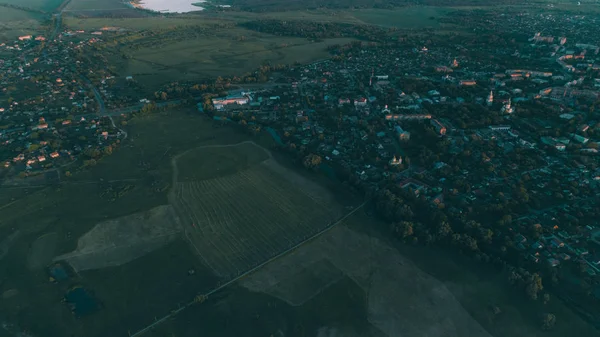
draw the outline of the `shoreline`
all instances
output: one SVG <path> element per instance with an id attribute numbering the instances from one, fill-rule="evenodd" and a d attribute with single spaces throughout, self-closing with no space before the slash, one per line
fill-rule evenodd
<path id="1" fill-rule="evenodd" d="M 146 7 L 144 0 L 129 0 L 124 2 L 128 6 L 134 9 L 152 12 L 152 13 L 169 14 L 184 14 L 207 10 L 206 7 L 202 7 L 199 5 L 208 2 L 205 0 L 187 0 L 190 1 L 195 1 L 188 4 L 194 8 L 190 10 L 182 11 L 167 9 L 154 9 Z"/>

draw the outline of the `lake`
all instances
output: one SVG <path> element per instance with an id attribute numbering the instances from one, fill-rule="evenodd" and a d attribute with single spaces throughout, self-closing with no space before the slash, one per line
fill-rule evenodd
<path id="1" fill-rule="evenodd" d="M 198 6 L 193 5 L 193 3 L 197 3 L 195 4 L 206 2 L 205 0 L 141 0 L 139 4 L 135 5 L 138 7 L 154 11 L 168 13 L 183 13 L 203 10 L 203 8 Z"/>

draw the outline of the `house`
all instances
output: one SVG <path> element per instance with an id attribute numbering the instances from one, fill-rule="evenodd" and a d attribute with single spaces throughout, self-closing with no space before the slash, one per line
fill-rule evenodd
<path id="1" fill-rule="evenodd" d="M 560 263 L 560 261 L 554 258 L 548 258 L 547 260 L 550 266 L 555 267 L 559 265 Z"/>
<path id="2" fill-rule="evenodd" d="M 445 135 L 447 130 L 445 126 L 440 122 L 436 119 L 432 119 L 431 118 L 430 123 L 434 128 L 438 134 L 443 135 Z"/>
<path id="3" fill-rule="evenodd" d="M 560 248 L 564 247 L 564 242 L 561 240 L 555 237 L 553 237 L 550 241 L 551 246 L 555 248 Z"/>
<path id="4" fill-rule="evenodd" d="M 32 38 L 32 35 L 25 35 L 23 36 L 19 36 L 18 38 L 20 41 L 29 40 Z"/>
<path id="5" fill-rule="evenodd" d="M 395 128 L 396 135 L 397 135 L 399 140 L 404 141 L 406 141 L 410 139 L 410 134 L 409 132 L 404 130 L 398 125 L 396 125 Z"/>
<path id="6" fill-rule="evenodd" d="M 52 152 L 50 155 L 51 158 L 57 158 L 59 157 L 59 153 L 57 152 Z"/>
<path id="7" fill-rule="evenodd" d="M 567 261 L 571 259 L 571 256 L 565 253 L 561 253 L 560 255 L 559 253 L 559 256 L 562 260 Z"/>
<path id="8" fill-rule="evenodd" d="M 362 97 L 354 101 L 354 105 L 357 107 L 361 107 L 366 106 L 368 102 L 366 98 Z"/>
<path id="9" fill-rule="evenodd" d="M 338 105 L 341 106 L 346 105 L 344 104 L 349 104 L 351 103 L 350 99 L 346 98 L 339 98 L 338 101 Z"/>
<path id="10" fill-rule="evenodd" d="M 523 235 L 521 234 L 517 234 L 515 237 L 515 243 L 525 243 L 527 242 L 527 238 Z"/>
<path id="11" fill-rule="evenodd" d="M 421 191 L 423 191 L 429 187 L 429 186 L 416 180 L 411 178 L 407 178 L 399 183 L 399 186 L 403 189 L 411 189 L 414 191 L 415 195 L 419 195 Z"/>
<path id="12" fill-rule="evenodd" d="M 398 159 L 395 155 L 389 162 L 390 165 L 395 166 L 402 164 L 402 157 L 398 157 Z"/>
<path id="13" fill-rule="evenodd" d="M 459 83 L 460 86 L 475 86 L 477 84 L 475 80 L 461 80 Z"/>
<path id="14" fill-rule="evenodd" d="M 248 104 L 250 101 L 250 94 L 242 91 L 235 91 L 228 93 L 227 97 L 215 98 L 211 100 L 216 110 L 224 110 L 225 106 L 233 104 L 242 105 Z"/>

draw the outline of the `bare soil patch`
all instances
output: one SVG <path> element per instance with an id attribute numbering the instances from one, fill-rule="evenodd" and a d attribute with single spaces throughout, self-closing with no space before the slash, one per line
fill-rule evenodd
<path id="1" fill-rule="evenodd" d="M 164 205 L 152 209 L 148 211 L 137 213 L 119 218 L 110 220 L 100 223 L 78 240 L 77 250 L 57 257 L 54 261 L 65 260 L 77 271 L 102 268 L 124 264 L 161 247 L 177 238 L 181 232 L 181 226 L 177 215 L 170 206 Z"/>

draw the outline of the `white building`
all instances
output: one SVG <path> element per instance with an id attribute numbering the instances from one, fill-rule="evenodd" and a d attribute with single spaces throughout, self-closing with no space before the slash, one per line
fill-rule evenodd
<path id="1" fill-rule="evenodd" d="M 508 102 L 505 103 L 501 110 L 502 113 L 511 114 L 514 112 L 514 107 L 511 106 L 511 99 L 509 98 Z"/>
<path id="2" fill-rule="evenodd" d="M 488 96 L 486 101 L 488 106 L 491 106 L 493 104 L 494 98 L 493 93 L 491 90 Z"/>
<path id="3" fill-rule="evenodd" d="M 395 155 L 389 162 L 390 165 L 395 166 L 402 164 L 402 158 L 400 157 L 397 158 Z"/>

